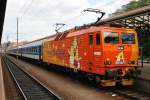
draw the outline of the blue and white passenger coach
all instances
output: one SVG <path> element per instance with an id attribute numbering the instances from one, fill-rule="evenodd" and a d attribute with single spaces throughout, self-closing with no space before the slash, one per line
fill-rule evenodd
<path id="1" fill-rule="evenodd" d="M 17 55 L 22 57 L 34 59 L 41 61 L 42 61 L 42 46 L 44 39 L 39 39 L 41 40 L 36 40 L 22 45 L 18 46 L 18 54 L 17 51 L 17 47 L 11 48 L 8 50 L 8 53 L 13 55 Z"/>

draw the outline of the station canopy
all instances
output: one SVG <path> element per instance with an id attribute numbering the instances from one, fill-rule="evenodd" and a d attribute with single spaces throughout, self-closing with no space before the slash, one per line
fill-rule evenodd
<path id="1" fill-rule="evenodd" d="M 149 29 L 150 27 L 150 5 L 148 6 L 134 10 L 126 12 L 122 14 L 111 17 L 107 19 L 101 20 L 103 21 L 98 22 L 98 25 L 107 24 L 111 25 L 112 26 L 124 27 L 135 28 L 135 29 L 138 28 L 142 28 Z"/>
<path id="2" fill-rule="evenodd" d="M 97 25 L 107 25 L 116 27 L 120 27 L 131 28 L 135 29 L 137 31 L 140 38 L 139 39 L 140 44 L 141 46 L 144 42 L 142 44 L 142 39 L 150 37 L 150 33 L 149 35 L 150 29 L 150 5 L 148 6 L 147 6 L 134 10 L 126 12 L 123 13 L 115 16 L 113 16 L 107 19 L 105 19 L 97 23 Z"/>

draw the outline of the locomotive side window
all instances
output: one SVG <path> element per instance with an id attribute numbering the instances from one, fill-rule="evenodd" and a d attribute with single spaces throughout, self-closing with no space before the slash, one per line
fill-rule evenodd
<path id="1" fill-rule="evenodd" d="M 135 35 L 132 33 L 122 33 L 122 43 L 125 44 L 135 44 Z"/>
<path id="2" fill-rule="evenodd" d="M 93 35 L 89 35 L 89 45 L 92 45 L 93 43 Z"/>
<path id="3" fill-rule="evenodd" d="M 100 34 L 96 34 L 96 45 L 100 45 Z"/>
<path id="4" fill-rule="evenodd" d="M 104 39 L 105 43 L 107 43 L 118 44 L 119 42 L 119 36 L 117 32 L 104 32 Z"/>

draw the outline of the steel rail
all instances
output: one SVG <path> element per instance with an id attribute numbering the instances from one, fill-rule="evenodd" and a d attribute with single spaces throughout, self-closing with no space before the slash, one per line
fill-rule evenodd
<path id="1" fill-rule="evenodd" d="M 61 100 L 61 98 L 57 95 L 55 94 L 47 88 L 40 82 L 36 79 L 32 77 L 27 73 L 25 72 L 21 69 L 14 63 L 9 59 L 5 57 L 3 57 L 3 59 L 6 65 L 18 87 L 22 94 L 25 99 L 26 100 L 36 100 L 34 99 L 39 100 Z"/>
<path id="2" fill-rule="evenodd" d="M 129 89 L 125 88 L 122 88 L 120 89 L 121 88 L 112 90 L 112 92 L 117 93 L 131 99 L 136 100 L 150 100 L 150 94 L 137 90 L 133 88 L 127 88 Z"/>
<path id="3" fill-rule="evenodd" d="M 58 100 L 62 100 L 62 98 L 51 90 L 47 87 L 35 77 L 27 72 L 28 71 L 24 71 L 24 70 L 20 68 L 20 70 L 21 70 L 27 74 L 27 75 L 33 79 L 38 83 L 41 85 L 51 93 L 53 94 L 58 98 L 60 99 Z M 18 65 L 12 60 L 10 60 L 12 59 L 8 57 L 10 61 L 16 65 L 16 66 L 20 66 Z"/>

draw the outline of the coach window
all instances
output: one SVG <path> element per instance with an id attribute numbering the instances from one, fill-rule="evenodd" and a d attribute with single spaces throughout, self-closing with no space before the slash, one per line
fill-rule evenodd
<path id="1" fill-rule="evenodd" d="M 93 35 L 90 34 L 89 37 L 89 45 L 92 45 L 93 43 Z"/>
<path id="2" fill-rule="evenodd" d="M 100 45 L 100 34 L 98 34 L 100 33 L 96 34 L 96 45 Z"/>
<path id="3" fill-rule="evenodd" d="M 37 52 L 37 48 L 35 48 L 35 54 Z"/>
<path id="4" fill-rule="evenodd" d="M 33 52 L 34 54 L 34 50 L 35 50 L 33 46 Z"/>
<path id="5" fill-rule="evenodd" d="M 39 48 L 37 48 L 37 53 L 39 50 Z"/>
<path id="6" fill-rule="evenodd" d="M 30 52 L 33 52 L 31 50 L 33 49 L 31 48 L 30 47 Z"/>
<path id="7" fill-rule="evenodd" d="M 34 51 L 33 51 L 35 54 L 35 48 L 34 46 Z"/>
<path id="8" fill-rule="evenodd" d="M 35 50 L 36 54 L 37 52 L 37 47 Z"/>

